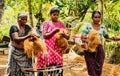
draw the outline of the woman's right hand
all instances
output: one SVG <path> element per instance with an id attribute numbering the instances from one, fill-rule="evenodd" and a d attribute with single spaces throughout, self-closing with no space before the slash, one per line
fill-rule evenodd
<path id="1" fill-rule="evenodd" d="M 55 32 L 59 32 L 61 30 L 59 28 L 55 28 L 54 31 Z"/>
<path id="2" fill-rule="evenodd" d="M 28 37 L 28 38 L 31 37 L 35 37 L 37 35 L 33 34 L 29 34 Z"/>

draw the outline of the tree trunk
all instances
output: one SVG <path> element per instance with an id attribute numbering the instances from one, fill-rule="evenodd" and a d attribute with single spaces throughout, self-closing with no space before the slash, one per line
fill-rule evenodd
<path id="1" fill-rule="evenodd" d="M 0 22 L 1 20 L 3 15 L 4 9 L 3 9 L 5 4 L 5 0 L 0 0 Z"/>
<path id="2" fill-rule="evenodd" d="M 91 0 L 87 3 L 89 4 L 83 7 L 86 7 L 82 10 L 79 9 L 79 16 L 81 23 L 83 21 L 86 14 L 88 10 L 91 5 L 91 4 L 96 3 L 96 0 Z"/>
<path id="3" fill-rule="evenodd" d="M 84 9 L 81 13 L 80 23 L 81 22 L 82 22 L 86 14 L 88 9 L 89 9 L 89 6 L 85 6 L 87 7 L 85 8 Z"/>
<path id="4" fill-rule="evenodd" d="M 75 1 L 76 5 L 75 16 L 78 16 L 78 0 Z"/>
<path id="5" fill-rule="evenodd" d="M 103 0 L 98 0 L 98 9 L 101 13 L 101 22 L 102 24 L 103 16 Z"/>
<path id="6" fill-rule="evenodd" d="M 33 27 L 33 23 L 32 14 L 32 10 L 31 6 L 32 8 L 31 4 L 31 0 L 28 0 L 28 4 L 29 14 L 30 21 L 30 25 Z"/>

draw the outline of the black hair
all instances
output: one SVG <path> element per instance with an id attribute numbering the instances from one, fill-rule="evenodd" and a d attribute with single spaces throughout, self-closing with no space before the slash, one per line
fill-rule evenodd
<path id="1" fill-rule="evenodd" d="M 102 14 L 98 11 L 93 11 L 92 14 L 92 18 L 94 17 L 94 13 L 95 15 L 96 13 L 100 15 Z"/>
<path id="2" fill-rule="evenodd" d="M 59 9 L 57 7 L 53 7 L 50 11 L 50 15 L 55 12 L 58 12 L 59 14 Z"/>

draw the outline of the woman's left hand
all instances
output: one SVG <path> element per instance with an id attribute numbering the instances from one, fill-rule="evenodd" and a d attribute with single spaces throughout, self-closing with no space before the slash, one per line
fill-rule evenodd
<path id="1" fill-rule="evenodd" d="M 113 40 L 110 38 L 106 38 L 105 41 L 110 42 Z"/>
<path id="2" fill-rule="evenodd" d="M 81 36 L 81 40 L 84 42 L 87 42 L 87 35 L 86 34 L 82 34 Z"/>

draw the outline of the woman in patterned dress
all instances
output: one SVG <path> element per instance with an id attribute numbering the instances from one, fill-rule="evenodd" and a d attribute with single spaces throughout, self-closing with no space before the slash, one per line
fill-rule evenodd
<path id="1" fill-rule="evenodd" d="M 62 28 L 66 29 L 66 28 L 63 22 L 62 22 L 58 20 L 59 14 L 59 9 L 55 7 L 51 9 L 50 13 L 51 19 L 47 20 L 43 23 L 43 34 L 45 42 L 46 47 L 47 49 L 48 55 L 47 58 L 48 56 L 47 61 L 48 62 L 44 61 L 40 60 L 42 59 L 38 59 L 38 63 L 37 64 L 38 68 L 40 68 L 44 66 L 46 64 L 47 67 L 54 66 L 62 66 L 63 64 L 63 56 L 62 51 L 58 50 L 57 46 L 55 44 L 55 36 L 58 31 L 59 33 L 60 28 Z M 48 72 L 48 76 L 63 76 L 63 70 L 61 69 L 62 70 L 50 71 Z M 41 74 L 37 75 L 39 76 L 43 75 Z M 69 36 L 64 35 L 67 37 Z"/>
<path id="2" fill-rule="evenodd" d="M 22 68 L 32 68 L 32 59 L 28 58 L 26 54 L 24 52 L 24 47 L 23 49 L 24 45 L 23 44 L 24 40 L 30 37 L 34 37 L 34 35 L 32 35 L 28 34 L 29 30 L 30 32 L 32 28 L 28 25 L 26 24 L 27 20 L 27 13 L 25 12 L 20 12 L 18 15 L 17 21 L 18 19 L 18 24 L 12 25 L 10 29 L 10 37 L 11 41 L 10 39 L 9 50 L 8 62 L 7 67 L 7 75 L 5 76 L 32 76 L 32 73 L 28 72 L 23 72 Z"/>
<path id="3" fill-rule="evenodd" d="M 102 45 L 100 45 L 102 44 L 98 45 L 95 52 L 90 52 L 89 50 L 85 50 L 84 53 L 85 55 L 85 59 L 86 63 L 89 76 L 101 76 L 102 72 L 103 62 L 104 64 L 105 55 L 104 50 Z M 86 24 L 85 24 L 83 29 L 82 32 L 84 35 L 87 34 L 93 30 L 96 30 L 98 33 L 101 39 L 102 39 L 103 36 L 106 40 L 107 41 L 109 42 L 110 40 L 105 26 L 101 24 L 100 23 L 101 17 L 101 13 L 98 11 L 93 11 L 92 16 L 92 21 L 94 22 Z M 102 42 L 102 41 L 103 40 L 99 41 Z"/>

